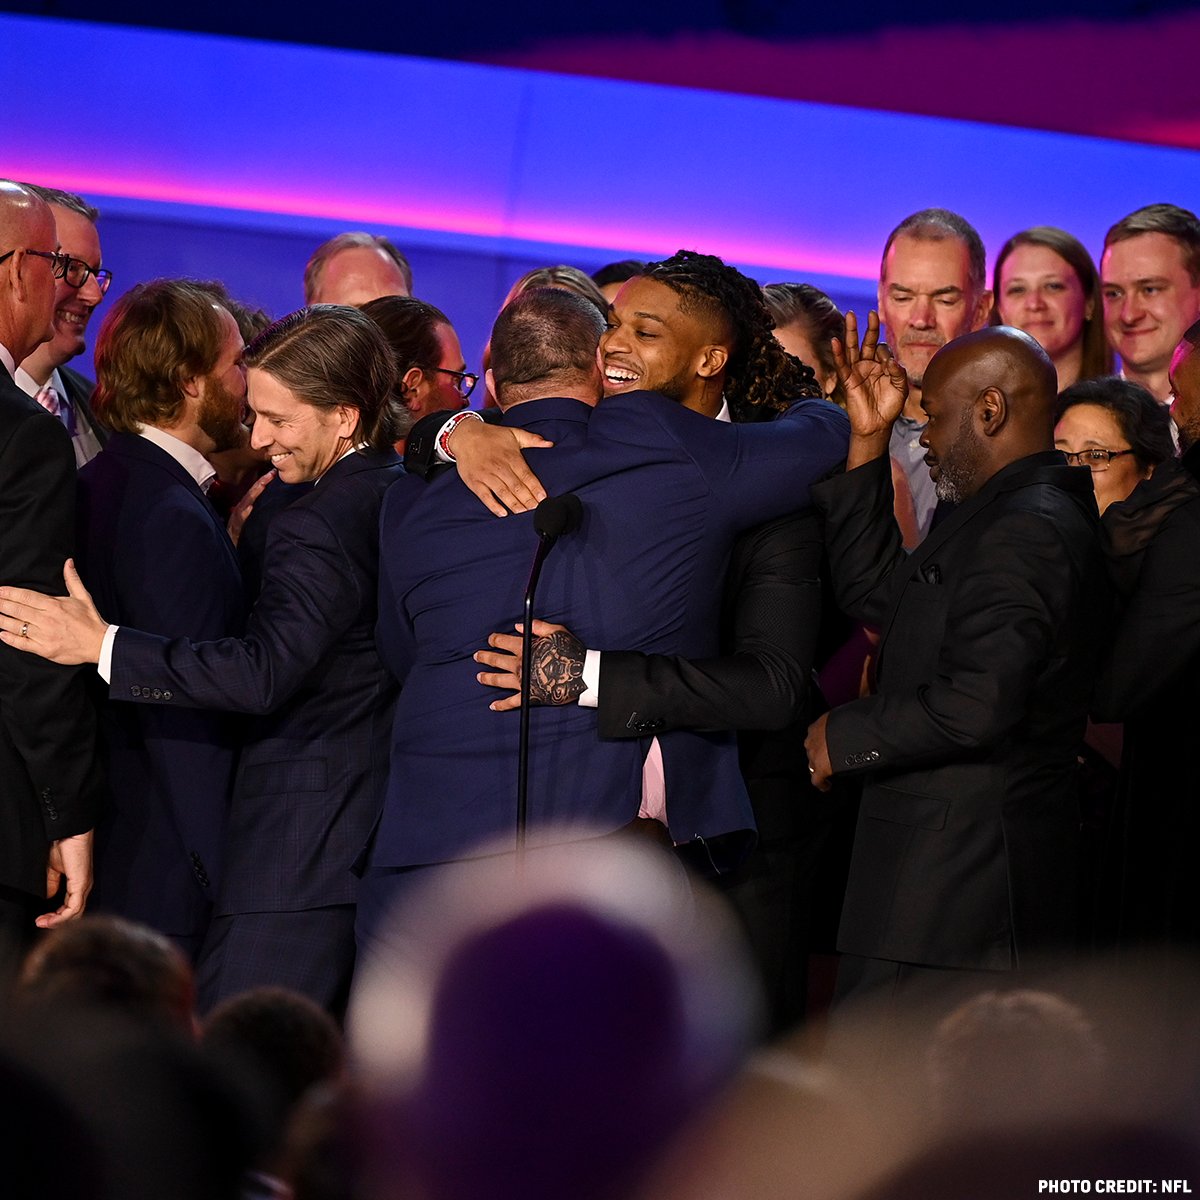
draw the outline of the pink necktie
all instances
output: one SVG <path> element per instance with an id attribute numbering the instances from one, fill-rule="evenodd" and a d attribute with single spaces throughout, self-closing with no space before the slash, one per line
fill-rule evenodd
<path id="1" fill-rule="evenodd" d="M 52 415 L 59 417 L 61 412 L 61 404 L 56 389 L 48 383 L 36 393 L 36 401 Z"/>

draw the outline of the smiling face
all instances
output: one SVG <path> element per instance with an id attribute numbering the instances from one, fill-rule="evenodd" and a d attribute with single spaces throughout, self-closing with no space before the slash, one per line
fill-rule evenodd
<path id="1" fill-rule="evenodd" d="M 92 313 L 103 297 L 93 274 L 80 288 L 74 288 L 63 279 L 56 280 L 53 333 L 51 339 L 42 349 L 52 367 L 60 366 L 82 353 L 86 344 L 86 333 Z M 101 266 L 101 246 L 96 226 L 84 216 L 57 204 L 51 204 L 50 208 L 55 220 L 61 250 L 72 257 L 81 260 L 95 270 Z"/>
<path id="2" fill-rule="evenodd" d="M 352 446 L 358 424 L 359 413 L 343 406 L 332 409 L 319 408 L 301 399 L 286 386 L 262 369 L 251 367 L 247 373 L 248 399 L 254 417 L 251 440 L 253 448 L 268 455 L 280 478 L 288 483 L 310 482 L 319 478 Z"/>
<path id="3" fill-rule="evenodd" d="M 880 318 L 886 330 L 888 344 L 898 362 L 906 369 L 912 387 L 921 388 L 926 368 L 935 353 L 950 340 L 982 326 L 990 301 L 990 290 L 977 294 L 970 282 L 970 260 L 967 245 L 955 236 L 935 240 L 902 235 L 896 237 L 888 251 L 878 293 Z"/>
<path id="4" fill-rule="evenodd" d="M 1116 242 L 1106 248 L 1101 263 L 1105 332 L 1112 349 L 1119 355 L 1128 375 L 1140 382 L 1151 373 L 1167 371 L 1175 349 L 1187 328 L 1200 316 L 1200 284 L 1193 282 L 1186 268 L 1181 244 L 1166 234 L 1151 231 Z"/>
<path id="5" fill-rule="evenodd" d="M 1002 323 L 1024 330 L 1037 340 L 1053 360 L 1081 340 L 1085 321 L 1090 315 L 1082 284 L 1072 267 L 1055 251 L 1044 245 L 1018 244 L 1003 262 L 997 304 Z"/>
<path id="6" fill-rule="evenodd" d="M 654 391 L 691 407 L 690 402 L 714 376 L 709 331 L 697 315 L 681 311 L 679 294 L 664 283 L 639 276 L 624 283 L 610 308 L 607 328 L 601 336 L 598 352 L 606 396 L 638 390 Z"/>

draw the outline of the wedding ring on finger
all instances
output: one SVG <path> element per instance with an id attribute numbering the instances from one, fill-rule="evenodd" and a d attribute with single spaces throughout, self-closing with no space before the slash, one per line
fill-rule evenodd
<path id="1" fill-rule="evenodd" d="M 28 632 L 29 626 L 28 622 L 23 622 L 19 632 L 19 636 L 24 638 L 28 636 Z"/>

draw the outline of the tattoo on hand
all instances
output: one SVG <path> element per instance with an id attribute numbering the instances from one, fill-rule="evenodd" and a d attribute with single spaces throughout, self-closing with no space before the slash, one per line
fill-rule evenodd
<path id="1" fill-rule="evenodd" d="M 582 675 L 586 651 L 579 639 L 564 629 L 547 636 L 534 639 L 531 652 L 530 683 L 532 703 L 546 705 L 563 705 L 573 703 L 586 690 Z"/>

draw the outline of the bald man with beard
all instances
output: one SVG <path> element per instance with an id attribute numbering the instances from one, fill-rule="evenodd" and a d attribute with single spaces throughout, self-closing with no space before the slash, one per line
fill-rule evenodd
<path id="1" fill-rule="evenodd" d="M 826 788 L 833 776 L 862 775 L 864 790 L 839 938 L 843 959 L 839 994 L 919 987 L 962 971 L 997 972 L 1026 965 L 1031 954 L 1070 946 L 1076 923 L 1077 797 L 1075 767 L 1110 603 L 1090 474 L 1068 466 L 1052 446 L 1057 376 L 1047 356 L 1032 338 L 1012 328 L 990 328 L 955 339 L 934 355 L 924 375 L 921 405 L 928 421 L 921 439 L 938 496 L 958 506 L 915 551 L 905 555 L 894 519 L 887 441 L 908 392 L 906 374 L 879 342 L 874 313 L 860 351 L 852 319 L 838 372 L 849 396 L 852 436 L 846 474 L 813 488 L 813 500 L 824 516 L 835 589 L 844 611 L 881 631 L 876 694 L 837 709 L 811 725 L 806 745 L 815 784 Z"/>

